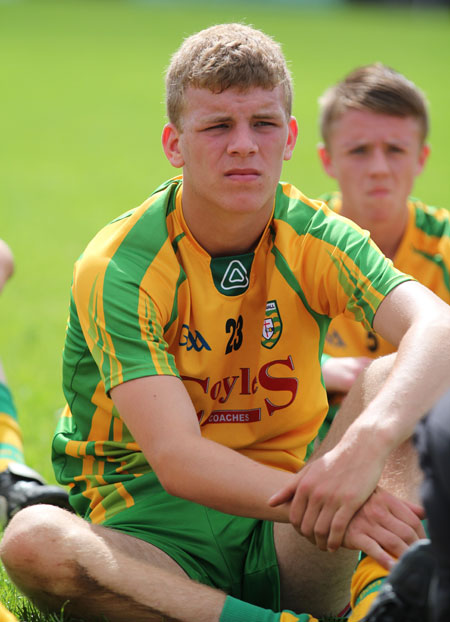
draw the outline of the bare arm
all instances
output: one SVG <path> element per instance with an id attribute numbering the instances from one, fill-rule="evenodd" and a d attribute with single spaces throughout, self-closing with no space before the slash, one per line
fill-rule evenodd
<path id="1" fill-rule="evenodd" d="M 193 405 L 181 379 L 169 376 L 154 376 L 133 380 L 112 389 L 111 395 L 124 421 L 143 451 L 164 487 L 170 494 L 182 497 L 227 513 L 282 522 L 289 522 L 287 504 L 273 509 L 267 503 L 267 499 L 278 489 L 293 479 L 295 475 L 262 465 L 229 448 L 202 437 Z"/>
<path id="2" fill-rule="evenodd" d="M 391 451 L 411 435 L 416 424 L 450 383 L 450 351 L 441 345 L 450 343 L 450 308 L 426 288 L 414 282 L 400 284 L 389 294 L 377 310 L 374 326 L 375 330 L 398 347 L 394 365 L 388 376 L 381 381 L 381 386 L 369 400 L 364 400 L 364 396 L 353 397 L 351 390 L 347 399 L 355 400 L 361 410 L 348 408 L 337 416 L 336 425 L 331 428 L 316 460 L 308 464 L 297 477 L 295 484 L 291 484 L 272 498 L 271 503 L 285 502 L 292 498 L 291 521 L 304 535 L 313 536 L 333 550 L 339 547 L 351 519 L 375 490 L 387 458 Z M 364 384 L 356 382 L 355 391 L 364 392 Z"/>
<path id="3" fill-rule="evenodd" d="M 387 340 L 397 345 L 398 349 L 394 369 L 381 391 L 366 410 L 360 424 L 372 427 L 378 417 L 377 429 L 389 441 L 391 450 L 411 436 L 417 423 L 435 403 L 450 385 L 450 350 L 447 346 L 450 336 L 450 307 L 427 288 L 416 282 L 407 282 L 393 290 L 379 308 L 375 317 L 374 329 Z M 383 411 L 383 422 L 376 414 Z"/>
<path id="4" fill-rule="evenodd" d="M 0 293 L 8 279 L 12 276 L 14 269 L 14 261 L 12 252 L 8 245 L 0 238 Z"/>

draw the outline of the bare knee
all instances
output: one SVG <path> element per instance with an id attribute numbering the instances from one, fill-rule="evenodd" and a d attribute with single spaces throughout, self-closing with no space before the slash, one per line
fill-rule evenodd
<path id="1" fill-rule="evenodd" d="M 375 397 L 387 379 L 395 363 L 396 353 L 392 353 L 373 360 L 365 369 L 361 371 L 347 396 L 345 401 L 349 401 L 357 412 L 361 412 Z"/>
<path id="2" fill-rule="evenodd" d="M 69 514 L 59 508 L 45 505 L 35 505 L 20 511 L 11 521 L 5 531 L 0 547 L 0 556 L 5 566 L 10 567 L 25 565 L 33 567 L 37 562 L 41 563 L 46 559 L 50 559 L 60 555 L 61 550 L 59 541 L 62 537 L 64 532 L 60 529 L 61 518 L 59 514 L 63 514 L 62 518 L 63 522 Z"/>
<path id="3" fill-rule="evenodd" d="M 73 559 L 74 551 L 72 545 L 78 531 L 77 524 L 80 520 L 61 508 L 44 505 L 36 505 L 24 509 L 13 518 L 6 529 L 0 545 L 0 557 L 10 577 L 23 592 L 32 598 L 37 594 L 47 595 L 47 601 L 51 603 L 51 595 L 67 594 L 68 585 L 72 584 L 76 571 Z"/>

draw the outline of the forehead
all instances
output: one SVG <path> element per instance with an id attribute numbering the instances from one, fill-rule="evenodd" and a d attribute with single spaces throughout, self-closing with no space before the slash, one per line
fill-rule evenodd
<path id="1" fill-rule="evenodd" d="M 286 109 L 284 92 L 280 85 L 272 89 L 266 89 L 259 87 L 251 87 L 245 90 L 234 87 L 230 87 L 220 93 L 216 93 L 206 88 L 197 88 L 189 86 L 184 91 L 182 112 L 181 116 L 183 123 L 193 120 L 218 116 L 232 117 L 236 115 L 259 116 L 265 114 L 284 115 Z"/>
<path id="2" fill-rule="evenodd" d="M 380 142 L 389 143 L 393 142 L 408 145 L 414 145 L 421 142 L 421 127 L 419 121 L 413 117 L 401 117 L 373 112 L 368 110 L 348 109 L 339 117 L 330 124 L 329 143 L 338 146 L 344 146 L 356 143 L 371 143 Z"/>

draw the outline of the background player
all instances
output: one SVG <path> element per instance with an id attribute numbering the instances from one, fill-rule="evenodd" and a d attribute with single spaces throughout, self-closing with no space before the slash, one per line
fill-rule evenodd
<path id="1" fill-rule="evenodd" d="M 29 505 L 44 503 L 57 505 L 62 507 L 69 508 L 68 496 L 66 491 L 60 487 L 46 484 L 40 474 L 26 465 L 23 450 L 22 436 L 18 422 L 17 413 L 2 365 L 0 360 L 0 524 L 4 526 L 18 510 Z M 11 249 L 4 241 L 0 239 L 0 293 L 14 270 L 14 259 Z"/>
<path id="2" fill-rule="evenodd" d="M 305 610 L 318 615 L 339 611 L 347 602 L 349 581 L 355 561 L 354 549 L 361 549 L 387 565 L 420 535 L 421 509 L 376 487 L 390 451 L 411 434 L 413 425 L 448 383 L 449 353 L 439 346 L 450 337 L 450 310 L 433 294 L 395 269 L 357 228 L 279 180 L 283 161 L 292 157 L 298 127 L 291 113 L 292 84 L 280 47 L 261 32 L 241 25 L 221 25 L 189 37 L 172 59 L 166 80 L 169 122 L 163 130 L 163 148 L 171 164 L 184 174 L 164 184 L 143 205 L 112 222 L 94 238 L 75 267 L 70 316 L 64 354 L 64 387 L 68 404 L 53 441 L 54 463 L 60 480 L 71 484 L 72 504 L 87 520 L 49 506 L 45 518 L 31 507 L 19 513 L 10 524 L 1 543 L 2 559 L 16 584 L 42 607 L 70 610 L 83 617 L 124 621 L 132 609 L 134 620 L 242 621 L 311 620 L 310 614 L 271 613 L 282 608 Z M 328 409 L 320 369 L 321 348 L 330 317 L 342 312 L 358 316 L 399 345 L 398 355 L 377 361 L 363 374 L 315 459 L 299 473 L 307 449 Z M 406 399 L 400 402 L 395 396 L 406 383 Z M 422 333 L 430 335 L 425 348 Z"/>
<path id="3" fill-rule="evenodd" d="M 429 118 L 426 98 L 416 85 L 395 70 L 380 63 L 358 67 L 341 81 L 327 90 L 320 99 L 320 127 L 323 143 L 319 147 L 319 155 L 325 171 L 338 181 L 340 191 L 322 197 L 333 210 L 351 219 L 361 227 L 370 231 L 371 236 L 386 256 L 392 259 L 397 268 L 413 276 L 432 290 L 446 302 L 450 303 L 450 214 L 447 210 L 430 207 L 410 196 L 416 176 L 422 172 L 431 148 L 426 142 L 429 128 Z M 320 433 L 323 437 L 342 399 L 361 370 L 374 358 L 395 351 L 395 347 L 373 330 L 368 331 L 360 324 L 341 315 L 332 321 L 325 343 L 323 362 L 323 373 L 331 405 L 327 421 Z M 367 604 L 374 596 L 373 592 L 367 599 Z"/>
<path id="4" fill-rule="evenodd" d="M 377 63 L 355 69 L 343 80 L 326 91 L 320 100 L 320 127 L 323 143 L 318 150 L 325 172 L 338 180 L 340 191 L 323 196 L 333 210 L 351 219 L 363 228 L 369 230 L 372 238 L 387 257 L 391 258 L 398 269 L 412 275 L 442 298 L 445 302 L 450 303 L 450 215 L 447 210 L 430 207 L 410 196 L 416 176 L 421 173 L 431 150 L 426 141 L 429 128 L 427 103 L 424 95 L 414 84 L 401 74 L 386 66 Z M 331 357 L 323 363 L 324 378 L 330 391 L 346 392 L 351 385 L 356 373 L 372 358 L 395 351 L 395 347 L 372 331 L 365 331 L 361 325 L 341 316 L 333 320 L 326 340 L 325 351 Z"/>

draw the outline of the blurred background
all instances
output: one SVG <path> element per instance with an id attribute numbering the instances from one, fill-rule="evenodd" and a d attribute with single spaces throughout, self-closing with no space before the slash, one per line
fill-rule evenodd
<path id="1" fill-rule="evenodd" d="M 430 101 L 432 154 L 425 172 L 419 179 L 413 193 L 430 204 L 450 207 L 450 181 L 448 155 L 450 140 L 450 24 L 449 3 L 436 0 L 379 2 L 324 0 L 256 0 L 195 2 L 135 0 L 0 0 L 0 236 L 10 244 L 16 258 L 16 273 L 0 297 L 0 354 L 16 401 L 24 435 L 27 461 L 54 482 L 49 458 L 51 435 L 64 400 L 61 388 L 61 358 L 73 263 L 98 229 L 119 214 L 141 203 L 161 181 L 175 174 L 162 153 L 160 137 L 165 118 L 163 74 L 171 55 L 185 36 L 217 22 L 240 21 L 263 29 L 281 43 L 294 77 L 295 91 L 294 112 L 300 124 L 300 139 L 292 161 L 286 164 L 283 176 L 312 198 L 336 187 L 322 172 L 316 155 L 317 131 L 317 99 L 323 91 L 357 65 L 381 61 L 404 73 L 425 91 Z"/>

